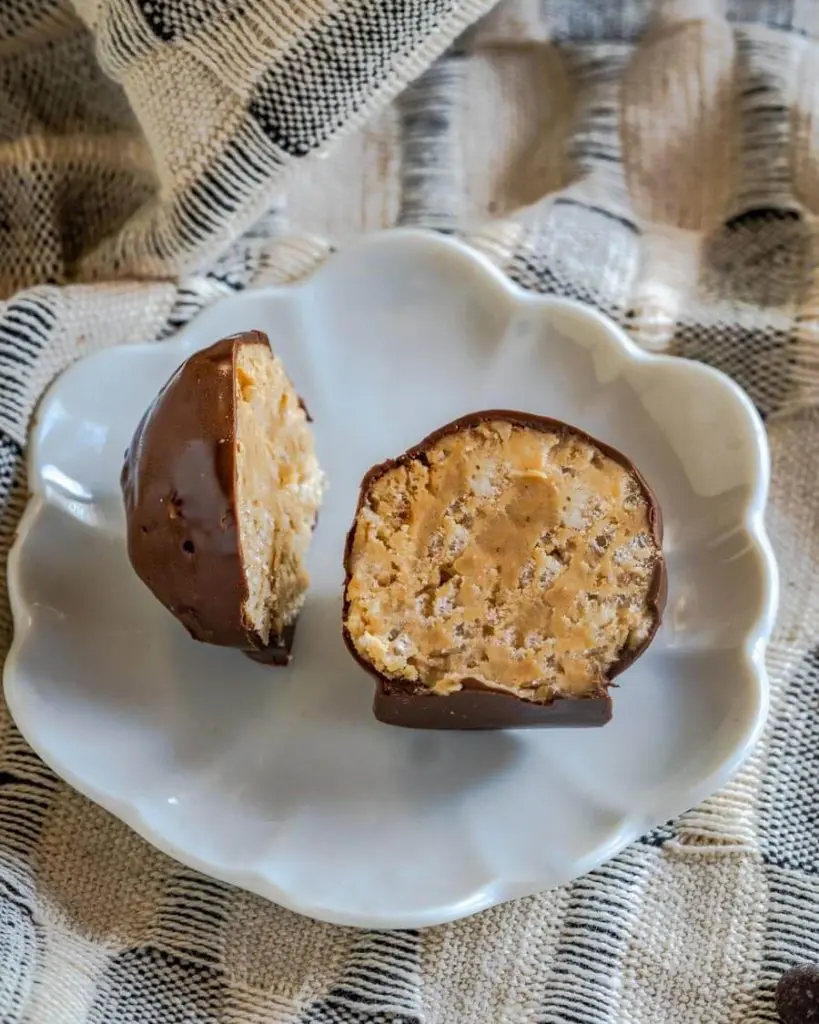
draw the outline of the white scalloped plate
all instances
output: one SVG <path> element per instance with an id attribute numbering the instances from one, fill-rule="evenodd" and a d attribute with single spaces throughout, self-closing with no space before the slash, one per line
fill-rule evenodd
<path id="1" fill-rule="evenodd" d="M 572 879 L 611 856 L 644 831 L 701 801 L 735 773 L 762 728 L 768 699 L 763 655 L 776 610 L 776 571 L 763 525 L 769 461 L 764 430 L 749 400 L 730 380 L 703 365 L 643 354 L 606 318 L 571 302 L 525 294 L 456 240 L 402 230 L 363 240 L 344 251 L 301 287 L 253 291 L 219 302 L 172 341 L 112 349 L 79 362 L 58 380 L 41 407 L 30 447 L 30 499 L 8 567 L 17 635 L 5 669 L 5 692 L 15 720 L 28 741 L 63 778 L 179 861 L 321 920 L 371 927 L 411 927 L 437 924 Z M 650 650 L 620 679 L 613 722 L 599 730 L 517 731 L 475 734 L 409 732 L 380 724 L 371 715 L 372 682 L 344 651 L 339 628 L 342 545 L 363 471 L 461 414 L 487 407 L 519 408 L 567 420 L 630 454 L 654 487 L 664 511 L 670 592 L 665 624 Z M 312 589 L 299 628 L 293 667 L 268 670 L 235 653 L 196 645 L 138 581 L 126 561 L 118 482 L 122 454 L 145 406 L 184 357 L 220 337 L 249 327 L 266 330 L 315 418 L 318 450 L 331 484 L 311 552 Z"/>

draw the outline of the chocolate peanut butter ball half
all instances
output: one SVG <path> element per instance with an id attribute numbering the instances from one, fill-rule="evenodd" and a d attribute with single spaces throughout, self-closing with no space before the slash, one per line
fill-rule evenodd
<path id="1" fill-rule="evenodd" d="M 263 332 L 252 331 L 224 339 L 189 358 L 174 374 L 142 418 L 126 455 L 121 480 L 126 517 L 128 554 L 136 574 L 196 640 L 239 649 L 258 660 L 281 666 L 289 662 L 295 624 L 309 584 L 305 561 L 322 496 L 323 480 L 306 411 Z"/>
<path id="2" fill-rule="evenodd" d="M 562 422 L 525 413 L 495 410 L 474 413 L 443 427 L 399 457 L 371 469 L 362 483 L 358 507 L 346 544 L 343 631 L 346 644 L 359 663 L 378 678 L 374 712 L 383 722 L 416 728 L 479 729 L 521 726 L 587 726 L 604 724 L 611 718 L 610 683 L 646 649 L 660 625 L 666 590 L 661 518 L 657 501 L 639 472 L 623 454 Z"/>

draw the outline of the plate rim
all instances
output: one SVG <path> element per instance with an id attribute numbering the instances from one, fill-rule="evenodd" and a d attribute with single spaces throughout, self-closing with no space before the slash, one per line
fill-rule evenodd
<path id="1" fill-rule="evenodd" d="M 182 865 L 216 880 L 248 890 L 286 909 L 331 924 L 373 929 L 430 927 L 463 918 L 502 903 L 543 891 L 543 885 L 495 879 L 461 902 L 417 910 L 400 918 L 373 913 L 336 912 L 295 897 L 257 871 L 222 869 L 170 841 L 149 824 L 137 801 L 131 801 L 108 794 L 76 774 L 40 740 L 37 727 L 30 722 L 18 684 L 20 655 L 33 626 L 33 616 L 21 592 L 20 561 L 29 533 L 50 501 L 41 489 L 36 469 L 44 410 L 77 368 L 115 353 L 152 350 L 161 345 L 164 352 L 184 351 L 199 321 L 224 302 L 241 302 L 243 298 L 281 297 L 312 287 L 329 265 L 353 251 L 379 246 L 411 244 L 456 255 L 472 265 L 474 273 L 488 279 L 516 305 L 568 311 L 598 325 L 608 336 L 624 363 L 672 367 L 686 365 L 729 392 L 751 428 L 755 443 L 756 479 L 741 524 L 753 545 L 762 572 L 763 594 L 753 627 L 748 630 L 742 647 L 758 696 L 755 719 L 728 758 L 697 784 L 685 788 L 687 807 L 694 807 L 723 787 L 739 770 L 757 743 L 767 719 L 771 693 L 764 656 L 775 625 L 779 598 L 778 568 L 764 519 L 770 483 L 770 452 L 763 422 L 747 393 L 728 375 L 704 363 L 641 349 L 618 324 L 601 312 L 574 299 L 526 291 L 483 254 L 457 238 L 422 229 L 398 228 L 360 236 L 342 247 L 305 278 L 289 285 L 267 285 L 219 297 L 168 340 L 135 342 L 101 350 L 75 360 L 53 380 L 44 393 L 30 422 L 26 461 L 29 472 L 30 496 L 16 528 L 7 563 L 7 581 L 14 635 L 3 668 L 4 697 L 15 724 L 34 752 L 67 784 L 124 823 L 155 848 Z M 570 877 L 580 878 L 627 847 L 653 826 L 627 814 L 616 833 L 600 844 Z"/>

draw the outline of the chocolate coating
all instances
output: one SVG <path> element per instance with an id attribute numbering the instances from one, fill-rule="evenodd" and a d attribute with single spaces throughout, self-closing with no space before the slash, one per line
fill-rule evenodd
<path id="1" fill-rule="evenodd" d="M 819 1024 L 819 965 L 801 965 L 785 970 L 776 987 L 775 998 L 777 1011 L 783 1024 Z"/>
<path id="2" fill-rule="evenodd" d="M 561 421 L 525 412 L 506 410 L 486 410 L 468 414 L 438 429 L 401 455 L 372 467 L 362 479 L 355 516 L 346 540 L 344 556 L 345 575 L 342 631 L 345 644 L 356 661 L 378 681 L 373 708 L 376 718 L 388 724 L 412 728 L 473 730 L 519 727 L 583 727 L 605 725 L 612 717 L 612 704 L 608 689 L 615 677 L 625 671 L 648 647 L 660 626 L 667 596 L 667 576 L 664 558 L 657 558 L 646 601 L 652 613 L 652 625 L 644 643 L 626 652 L 609 670 L 597 693 L 577 698 L 556 698 L 546 703 L 526 700 L 506 691 L 491 690 L 477 680 L 464 680 L 462 690 L 445 695 L 434 693 L 424 686 L 392 679 L 380 672 L 357 650 L 347 627 L 348 601 L 347 588 L 351 575 L 350 561 L 358 517 L 372 484 L 390 470 L 420 457 L 441 438 L 493 420 L 498 420 L 544 432 L 570 435 L 592 445 L 625 468 L 641 489 L 648 511 L 649 526 L 657 548 L 661 551 L 663 528 L 661 511 L 656 498 L 642 475 L 626 455 L 583 431 Z"/>
<path id="3" fill-rule="evenodd" d="M 576 699 L 556 699 L 547 704 L 525 701 L 510 693 L 471 686 L 469 680 L 465 681 L 463 689 L 443 697 L 424 689 L 413 690 L 406 686 L 379 678 L 373 707 L 376 718 L 385 723 L 410 728 L 436 729 L 481 730 L 520 727 L 561 726 L 565 727 L 598 726 L 606 724 L 612 717 L 612 703 L 608 694 Z"/>
<path id="4" fill-rule="evenodd" d="M 193 356 L 180 366 L 145 413 L 127 450 L 120 480 L 126 515 L 128 555 L 136 574 L 197 641 L 244 650 L 258 659 L 277 666 L 289 663 L 294 627 L 265 644 L 244 619 L 243 608 L 248 593 L 243 571 L 235 490 L 236 429 L 234 381 L 238 348 L 244 344 L 269 344 L 263 332 L 251 331 L 222 340 Z"/>

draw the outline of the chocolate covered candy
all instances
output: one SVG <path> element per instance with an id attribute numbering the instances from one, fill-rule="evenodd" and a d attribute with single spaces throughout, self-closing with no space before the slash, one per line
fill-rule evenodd
<path id="1" fill-rule="evenodd" d="M 295 624 L 308 587 L 305 559 L 322 495 L 323 482 L 305 409 L 263 332 L 251 331 L 225 339 L 189 358 L 173 375 L 144 416 L 127 451 L 121 479 L 126 518 L 128 553 L 136 574 L 198 641 L 241 649 L 259 661 L 280 666 L 289 662 Z"/>
<path id="2" fill-rule="evenodd" d="M 805 964 L 793 967 L 785 971 L 780 978 L 775 991 L 776 1008 L 782 1024 L 819 1024 L 819 965 Z"/>
<path id="3" fill-rule="evenodd" d="M 666 593 L 661 518 L 657 501 L 639 472 L 623 454 L 565 423 L 526 413 L 487 410 L 469 415 L 441 428 L 403 455 L 373 468 L 365 477 L 345 553 L 343 636 L 352 655 L 377 678 L 375 716 L 392 724 L 423 728 L 476 729 L 516 726 L 601 725 L 611 718 L 610 683 L 646 649 L 659 626 Z"/>

